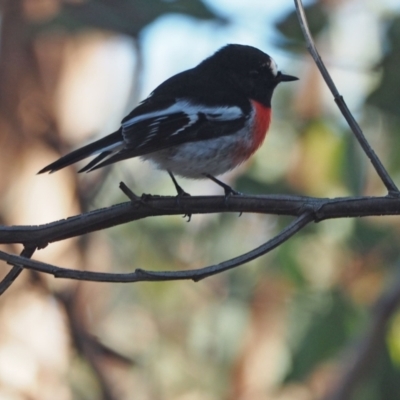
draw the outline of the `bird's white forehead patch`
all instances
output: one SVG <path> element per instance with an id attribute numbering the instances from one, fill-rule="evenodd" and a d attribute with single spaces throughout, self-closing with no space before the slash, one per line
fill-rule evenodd
<path id="1" fill-rule="evenodd" d="M 278 67 L 275 61 L 271 58 L 270 59 L 270 66 L 269 66 L 271 71 L 274 76 L 277 76 L 278 72 Z"/>

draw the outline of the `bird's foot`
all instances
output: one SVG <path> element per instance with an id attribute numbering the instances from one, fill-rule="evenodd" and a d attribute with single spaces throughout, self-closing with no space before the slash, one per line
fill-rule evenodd
<path id="1" fill-rule="evenodd" d="M 190 195 L 190 194 L 184 191 L 180 185 L 178 183 L 174 175 L 169 170 L 167 171 L 170 176 L 172 180 L 174 185 L 177 192 L 177 197 L 191 196 Z"/>
<path id="2" fill-rule="evenodd" d="M 224 189 L 225 195 L 225 202 L 227 203 L 228 198 L 231 196 L 239 196 L 243 194 L 235 190 L 230 186 L 219 180 L 213 176 L 205 173 L 204 176 L 208 178 Z"/>
<path id="3" fill-rule="evenodd" d="M 181 207 L 181 203 L 180 200 L 184 197 L 192 196 L 189 193 L 185 192 L 182 188 L 178 183 L 172 172 L 168 171 L 167 171 L 171 178 L 176 189 L 177 193 L 176 199 L 176 203 L 178 207 Z M 192 215 L 193 214 L 184 214 L 183 217 L 184 218 L 188 217 L 187 222 L 190 222 Z"/>
<path id="4" fill-rule="evenodd" d="M 191 195 L 183 190 L 179 191 L 176 197 L 176 203 L 178 207 L 181 207 L 181 202 L 180 200 L 185 197 L 190 197 Z M 189 213 L 185 213 L 183 216 L 183 218 L 187 218 L 187 221 L 185 222 L 190 222 L 192 216 L 193 215 Z"/>

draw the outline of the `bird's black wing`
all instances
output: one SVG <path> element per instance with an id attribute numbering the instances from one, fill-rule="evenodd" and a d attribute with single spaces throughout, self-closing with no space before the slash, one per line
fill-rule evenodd
<path id="1" fill-rule="evenodd" d="M 90 167 L 83 170 L 94 169 L 125 159 L 143 155 L 185 143 L 211 139 L 235 133 L 244 127 L 250 114 L 245 112 L 241 107 L 233 105 L 207 105 L 183 98 L 175 98 L 158 96 L 154 99 L 150 96 L 129 114 L 122 122 L 122 131 L 123 144 L 112 153 L 104 155 L 100 154 L 97 162 L 91 163 Z"/>

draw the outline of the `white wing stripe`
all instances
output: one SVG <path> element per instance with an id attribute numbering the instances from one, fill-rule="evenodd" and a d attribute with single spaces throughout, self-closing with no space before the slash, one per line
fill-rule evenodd
<path id="1" fill-rule="evenodd" d="M 122 128 L 127 128 L 141 121 L 152 118 L 157 117 L 161 118 L 167 115 L 182 112 L 186 114 L 190 119 L 189 125 L 194 122 L 192 118 L 199 113 L 206 114 L 210 120 L 218 121 L 226 121 L 238 119 L 243 116 L 242 110 L 238 106 L 224 107 L 207 107 L 194 104 L 187 100 L 183 99 L 178 101 L 169 107 L 164 109 L 136 116 L 126 121 L 122 124 Z"/>
<path id="2" fill-rule="evenodd" d="M 198 115 L 196 114 L 187 114 L 188 119 L 189 117 L 189 122 L 181 127 L 181 128 L 177 130 L 173 133 L 170 135 L 172 136 L 176 135 L 183 131 L 188 127 L 191 125 L 192 125 L 197 122 L 198 118 Z"/>
<path id="3" fill-rule="evenodd" d="M 95 155 L 105 151 L 112 151 L 113 154 L 123 148 L 123 141 L 118 141 L 120 142 L 115 143 L 97 150 L 96 150 L 89 155 Z"/>

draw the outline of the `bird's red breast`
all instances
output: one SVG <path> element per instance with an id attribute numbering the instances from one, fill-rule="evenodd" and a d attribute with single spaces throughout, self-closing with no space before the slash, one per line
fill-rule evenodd
<path id="1" fill-rule="evenodd" d="M 250 144 L 248 139 L 243 142 L 237 147 L 236 152 L 236 163 L 239 164 L 248 159 L 262 144 L 264 140 L 270 125 L 271 119 L 271 108 L 264 105 L 254 100 L 251 100 L 254 110 L 254 117 L 253 122 L 251 127 L 250 140 Z"/>
<path id="2" fill-rule="evenodd" d="M 270 125 L 271 119 L 271 108 L 267 107 L 260 103 L 252 99 L 252 103 L 255 111 L 253 131 L 253 141 L 251 150 L 252 150 L 251 154 L 253 154 L 262 144 L 264 140 Z"/>

